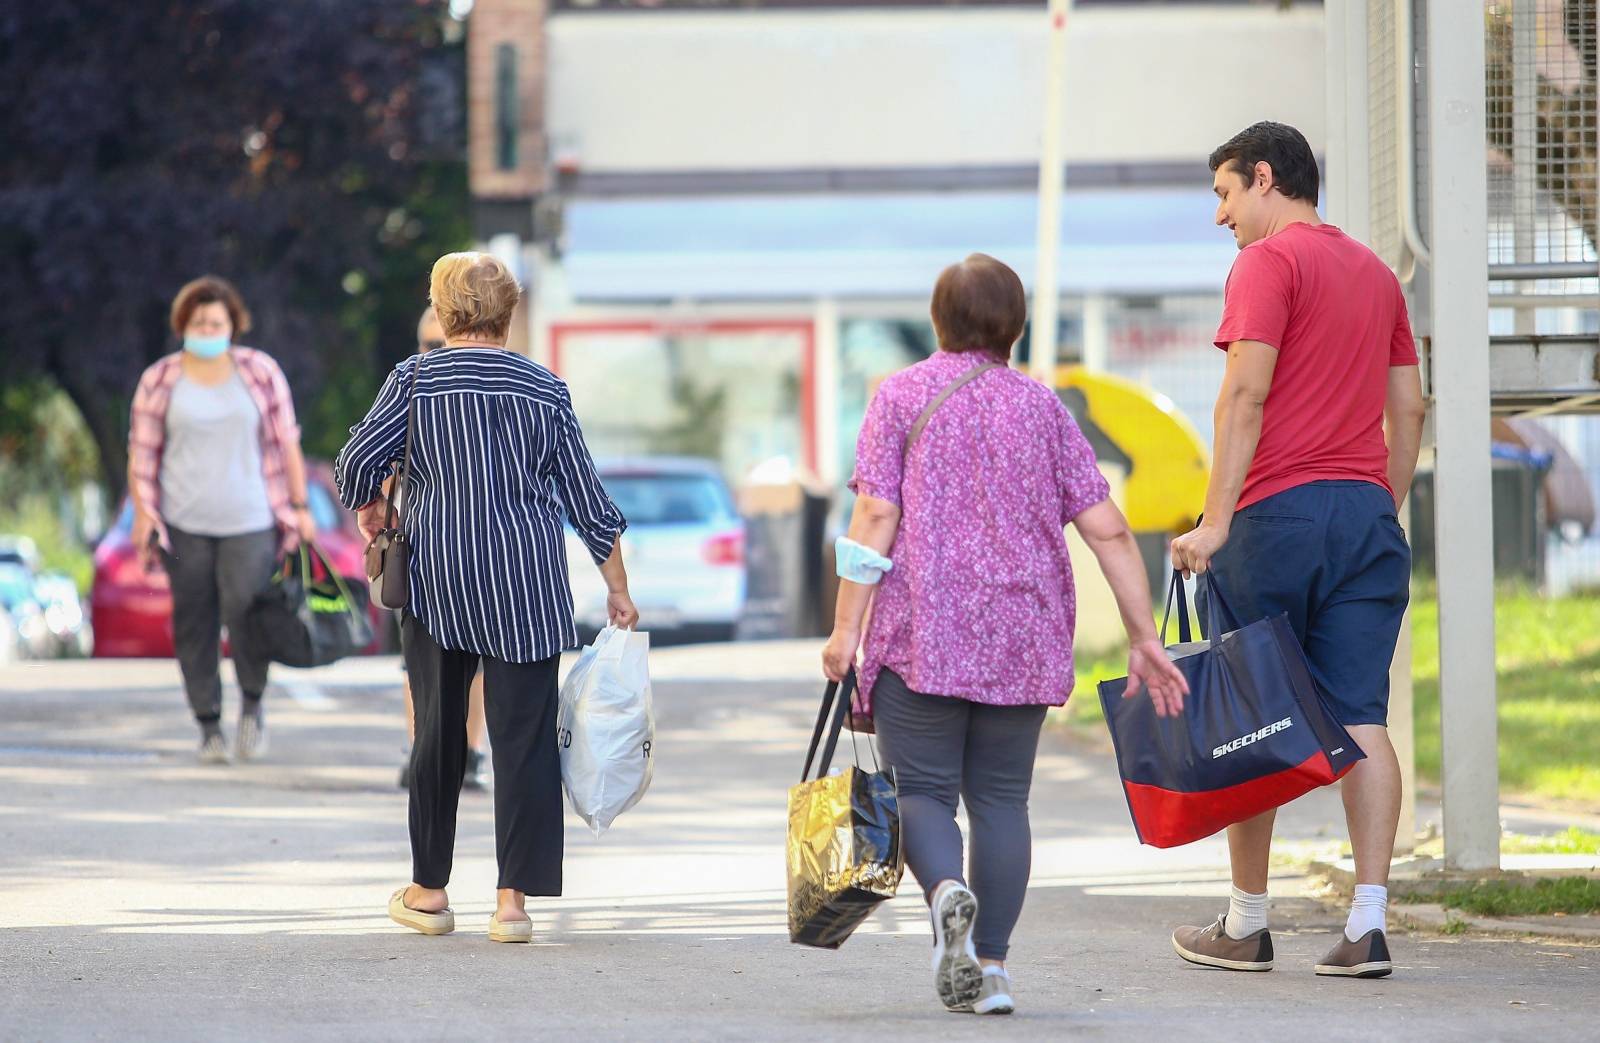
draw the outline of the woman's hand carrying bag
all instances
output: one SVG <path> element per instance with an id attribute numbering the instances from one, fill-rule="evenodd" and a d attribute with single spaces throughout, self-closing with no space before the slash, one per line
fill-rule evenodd
<path id="1" fill-rule="evenodd" d="M 416 412 L 416 390 L 422 364 L 420 357 L 413 377 L 408 407 L 406 431 L 402 460 L 388 497 L 384 526 L 365 549 L 365 569 L 369 582 L 372 602 L 385 609 L 397 610 L 407 607 L 409 600 L 409 545 L 398 516 L 398 502 L 403 499 L 408 481 Z"/>

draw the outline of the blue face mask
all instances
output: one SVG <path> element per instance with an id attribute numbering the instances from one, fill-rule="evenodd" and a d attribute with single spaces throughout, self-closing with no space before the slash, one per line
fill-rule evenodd
<path id="1" fill-rule="evenodd" d="M 225 335 L 205 337 L 186 335 L 183 342 L 184 349 L 200 358 L 208 359 L 215 358 L 223 354 L 230 347 L 230 338 Z"/>

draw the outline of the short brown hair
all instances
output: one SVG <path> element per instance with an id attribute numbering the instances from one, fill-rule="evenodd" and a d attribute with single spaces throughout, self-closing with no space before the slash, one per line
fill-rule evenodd
<path id="1" fill-rule="evenodd" d="M 171 327 L 176 334 L 183 335 L 196 308 L 203 304 L 222 303 L 227 311 L 232 325 L 234 339 L 251 329 L 251 317 L 237 289 L 227 280 L 215 275 L 205 275 L 191 281 L 183 286 L 173 300 L 170 313 Z"/>
<path id="2" fill-rule="evenodd" d="M 474 334 L 494 340 L 504 340 L 508 334 L 514 311 L 522 291 L 507 266 L 492 254 L 476 252 L 460 252 L 444 255 L 433 266 L 430 282 L 430 299 L 443 331 L 448 338 Z"/>
<path id="3" fill-rule="evenodd" d="M 930 311 L 940 348 L 952 352 L 982 351 L 1003 359 L 1009 358 L 1012 346 L 1020 339 L 1027 319 L 1027 299 L 1021 280 L 1011 268 L 988 254 L 974 253 L 961 262 L 945 269 L 935 284 Z"/>

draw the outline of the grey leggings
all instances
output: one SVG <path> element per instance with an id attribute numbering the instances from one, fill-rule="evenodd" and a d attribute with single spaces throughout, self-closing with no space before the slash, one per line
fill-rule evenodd
<path id="1" fill-rule="evenodd" d="M 278 534 L 276 528 L 224 538 L 192 534 L 168 526 L 172 552 L 163 556 L 172 591 L 174 644 L 187 695 L 196 720 L 203 726 L 219 721 L 222 709 L 222 688 L 219 675 L 220 631 L 225 624 L 230 628 L 230 643 L 238 683 L 245 697 L 258 699 L 266 688 L 269 658 L 249 645 L 239 624 L 256 594 L 269 584 L 277 563 Z"/>
<path id="2" fill-rule="evenodd" d="M 1028 799 L 1040 732 L 1047 712 L 1046 706 L 994 706 L 911 691 L 897 673 L 884 669 L 872 687 L 872 708 L 875 727 L 886 762 L 894 767 L 898 784 L 906 860 L 927 896 L 940 881 L 953 880 L 969 885 L 980 905 L 973 941 L 980 958 L 1004 960 L 1011 933 L 1020 915 L 1031 868 L 1031 835 L 1028 816 Z M 955 819 L 958 796 L 965 802 L 971 835 L 970 877 L 963 875 L 962 838 Z"/>

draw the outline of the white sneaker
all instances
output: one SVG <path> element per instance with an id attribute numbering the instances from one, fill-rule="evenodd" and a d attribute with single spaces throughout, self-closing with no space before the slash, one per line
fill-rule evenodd
<path id="1" fill-rule="evenodd" d="M 978 1014 L 1008 1015 L 1014 1012 L 1015 1005 L 1011 995 L 1012 984 L 1008 974 L 1004 969 L 996 967 L 984 967 L 982 985 L 979 998 L 971 1007 L 972 1012 Z"/>
<path id="2" fill-rule="evenodd" d="M 961 884 L 948 882 L 937 890 L 930 908 L 935 937 L 933 960 L 936 991 L 947 1010 L 956 1011 L 971 1008 L 980 999 L 983 983 L 983 970 L 978 961 L 972 939 L 972 933 L 978 911 L 977 900 L 970 890 Z"/>
<path id="3" fill-rule="evenodd" d="M 230 763 L 225 738 L 219 733 L 214 733 L 204 738 L 198 752 L 198 759 L 201 764 L 210 765 L 221 765 Z"/>
<path id="4" fill-rule="evenodd" d="M 240 717 L 234 755 L 241 761 L 253 760 L 264 756 L 268 748 L 268 739 L 262 719 L 256 715 L 246 714 Z"/>

